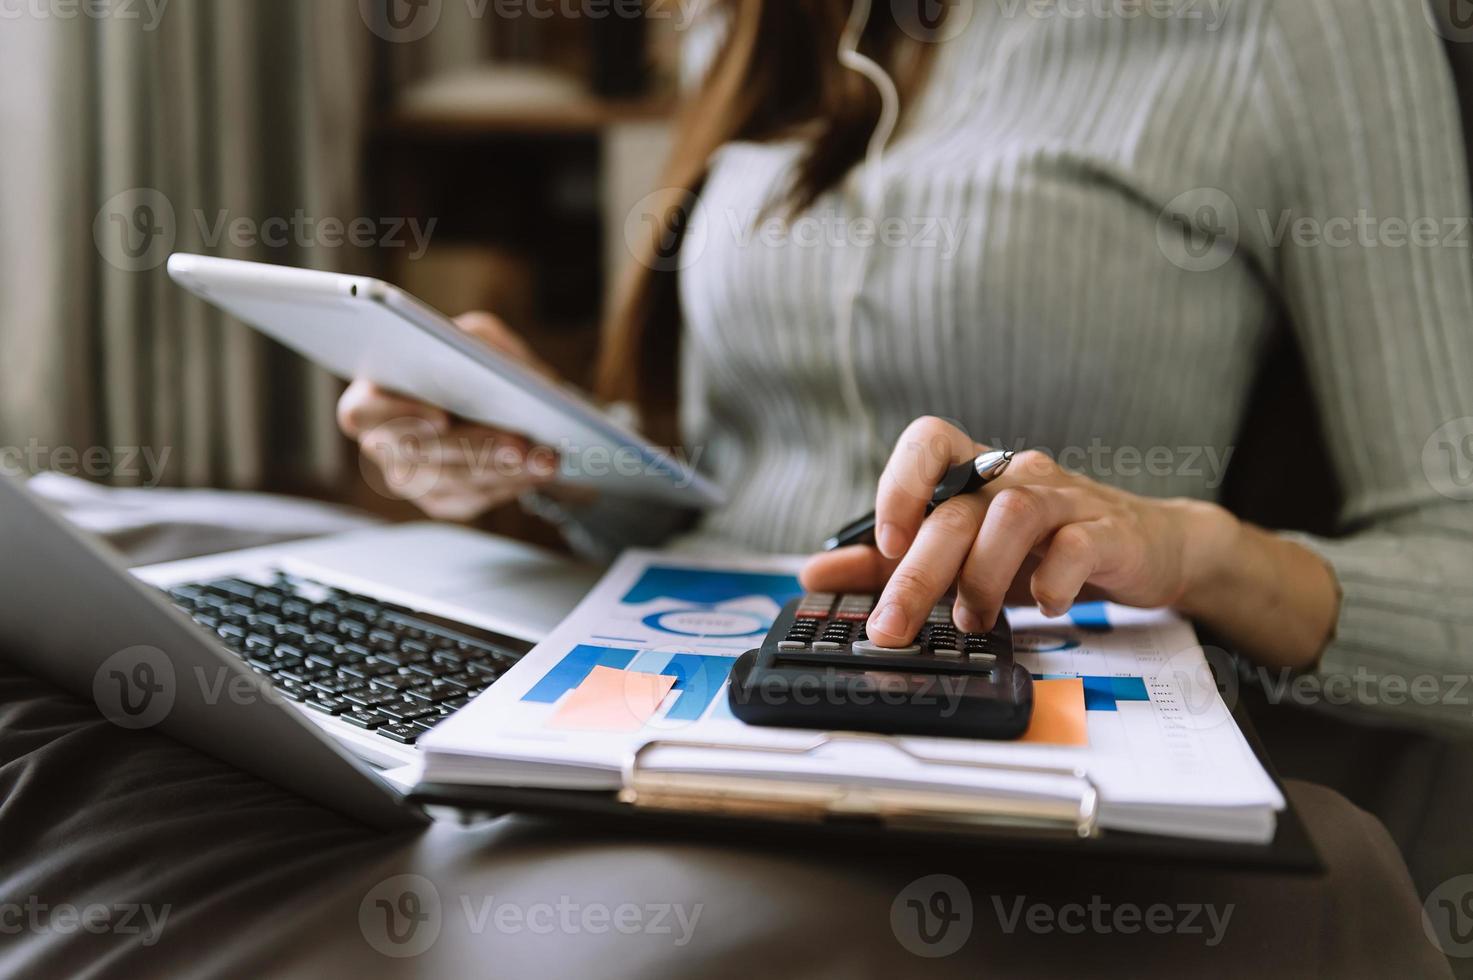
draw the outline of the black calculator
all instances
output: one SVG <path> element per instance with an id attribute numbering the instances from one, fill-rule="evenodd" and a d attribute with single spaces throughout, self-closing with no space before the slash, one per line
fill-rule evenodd
<path id="1" fill-rule="evenodd" d="M 962 633 L 952 621 L 950 601 L 937 604 L 917 636 L 905 648 L 882 648 L 867 638 L 866 623 L 876 601 L 871 595 L 810 594 L 787 603 L 759 649 L 746 652 L 733 667 L 729 692 L 730 709 L 737 718 L 752 725 L 951 737 L 1013 739 L 1023 735 L 1031 718 L 1033 701 L 1032 676 L 1014 660 L 1012 634 L 1005 614 L 988 633 Z"/>

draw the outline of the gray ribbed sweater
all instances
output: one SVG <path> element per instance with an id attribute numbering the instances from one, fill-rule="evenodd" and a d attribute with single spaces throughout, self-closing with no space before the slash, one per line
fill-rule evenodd
<path id="1" fill-rule="evenodd" d="M 787 232 L 755 217 L 790 174 L 798 144 L 730 145 L 718 152 L 682 257 L 684 429 L 703 467 L 731 492 L 731 504 L 699 525 L 696 541 L 787 552 L 811 550 L 834 527 L 871 507 L 879 463 L 843 397 L 833 293 L 852 262 L 867 262 L 853 320 L 853 368 L 884 446 L 924 413 L 954 418 L 981 442 L 1050 449 L 1075 470 L 1146 495 L 1216 496 L 1266 337 L 1279 328 L 1298 333 L 1347 501 L 1343 540 L 1307 540 L 1334 565 L 1345 593 L 1337 637 L 1321 665 L 1324 678 L 1435 676 L 1438 706 L 1372 684 L 1374 708 L 1436 722 L 1473 723 L 1473 684 L 1454 697 L 1448 676 L 1473 672 L 1473 487 L 1458 486 L 1473 465 L 1473 325 L 1473 274 L 1466 169 L 1454 95 L 1442 50 L 1417 0 L 1183 0 L 1176 15 L 1121 16 L 1114 0 L 977 0 L 965 29 L 941 48 L 929 84 L 884 158 L 882 222 L 872 237 L 849 195 L 828 193 Z M 581 516 L 585 530 L 625 543 L 657 523 L 608 503 Z"/>

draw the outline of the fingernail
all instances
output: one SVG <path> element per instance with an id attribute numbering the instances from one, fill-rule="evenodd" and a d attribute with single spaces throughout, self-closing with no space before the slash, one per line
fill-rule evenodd
<path id="1" fill-rule="evenodd" d="M 969 608 L 957 603 L 953 610 L 953 620 L 959 630 L 966 633 L 975 633 L 983 631 L 982 619 Z"/>
<path id="2" fill-rule="evenodd" d="M 870 622 L 870 631 L 904 638 L 908 637 L 908 620 L 906 614 L 898 603 L 890 603 L 878 610 Z"/>
<path id="3" fill-rule="evenodd" d="M 903 532 L 898 525 L 890 522 L 879 524 L 876 535 L 877 546 L 882 554 L 888 558 L 900 558 L 904 553 L 908 543 Z"/>

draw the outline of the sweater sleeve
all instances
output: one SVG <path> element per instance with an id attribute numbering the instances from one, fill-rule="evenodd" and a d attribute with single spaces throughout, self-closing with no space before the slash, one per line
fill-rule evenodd
<path id="1" fill-rule="evenodd" d="M 1336 631 L 1302 699 L 1322 707 L 1427 727 L 1473 730 L 1473 569 L 1473 238 L 1470 234 L 1467 159 L 1447 57 L 1418 0 L 1279 0 L 1266 32 L 1259 108 L 1278 155 L 1276 200 L 1264 226 L 1288 230 L 1271 250 L 1286 309 L 1305 354 L 1322 424 L 1346 502 L 1339 539 L 1297 538 L 1331 564 L 1344 593 Z"/>

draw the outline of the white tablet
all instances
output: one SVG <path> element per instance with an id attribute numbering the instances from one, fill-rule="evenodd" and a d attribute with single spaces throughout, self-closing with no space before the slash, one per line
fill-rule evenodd
<path id="1" fill-rule="evenodd" d="M 375 279 L 179 253 L 169 259 L 168 272 L 178 285 L 289 347 L 342 379 L 364 378 L 476 422 L 519 433 L 562 453 L 562 480 L 624 495 L 708 509 L 724 501 L 721 490 L 668 450 L 658 449 L 599 409 L 576 390 L 552 382 L 464 333 L 448 318 L 403 291 Z"/>

